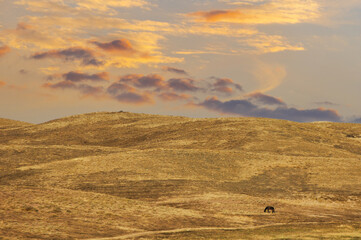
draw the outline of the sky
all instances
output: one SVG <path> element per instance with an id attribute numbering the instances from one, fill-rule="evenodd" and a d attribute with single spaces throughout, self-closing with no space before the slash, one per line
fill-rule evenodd
<path id="1" fill-rule="evenodd" d="M 304 122 L 322 121 L 343 122 L 361 122 L 361 1 L 357 0 L 144 0 L 0 0 L 0 117 L 37 123 L 76 114 L 104 111 L 127 111 L 131 112 L 194 117 L 262 117 Z"/>

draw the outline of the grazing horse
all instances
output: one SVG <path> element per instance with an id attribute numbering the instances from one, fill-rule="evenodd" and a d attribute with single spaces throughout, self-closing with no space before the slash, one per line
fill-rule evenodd
<path id="1" fill-rule="evenodd" d="M 270 206 L 267 206 L 264 210 L 264 212 L 268 212 L 268 214 L 271 210 L 273 214 L 275 211 L 274 207 Z"/>

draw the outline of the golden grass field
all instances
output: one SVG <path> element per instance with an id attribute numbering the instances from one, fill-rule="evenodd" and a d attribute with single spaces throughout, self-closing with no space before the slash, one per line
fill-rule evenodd
<path id="1" fill-rule="evenodd" d="M 114 113 L 103 112 L 74 116 L 34 125 L 0 118 L 0 239 L 211 239 L 361 239 L 361 124 L 355 124 L 320 122 L 312 123 L 297 123 L 288 121 L 257 118 L 227 118 L 201 119 L 128 113 L 124 112 Z M 269 205 L 274 206 L 277 213 L 263 213 L 264 208 Z"/>

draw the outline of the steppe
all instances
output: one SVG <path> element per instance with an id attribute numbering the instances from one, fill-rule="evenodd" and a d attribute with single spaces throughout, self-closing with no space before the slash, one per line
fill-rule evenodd
<path id="1" fill-rule="evenodd" d="M 300 123 L 281 120 L 245 117 L 200 119 L 119 112 L 99 112 L 68 117 L 39 124 L 32 124 L 0 118 L 0 239 L 260 239 L 361 239 L 361 124 L 335 123 L 326 122 Z M 276 213 L 263 213 L 264 208 L 269 205 L 275 207 Z"/>

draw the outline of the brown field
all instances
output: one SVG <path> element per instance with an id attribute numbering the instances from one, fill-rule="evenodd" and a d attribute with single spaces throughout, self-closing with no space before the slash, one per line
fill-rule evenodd
<path id="1" fill-rule="evenodd" d="M 115 113 L 94 113 L 69 117 L 35 125 L 0 118 L 0 239 L 219 239 L 361 239 L 361 124 L 353 124 L 320 122 L 314 123 L 297 123 L 288 121 L 256 118 L 234 118 L 198 119 L 119 112 Z M 266 205 L 275 206 L 276 213 L 263 213 Z"/>

